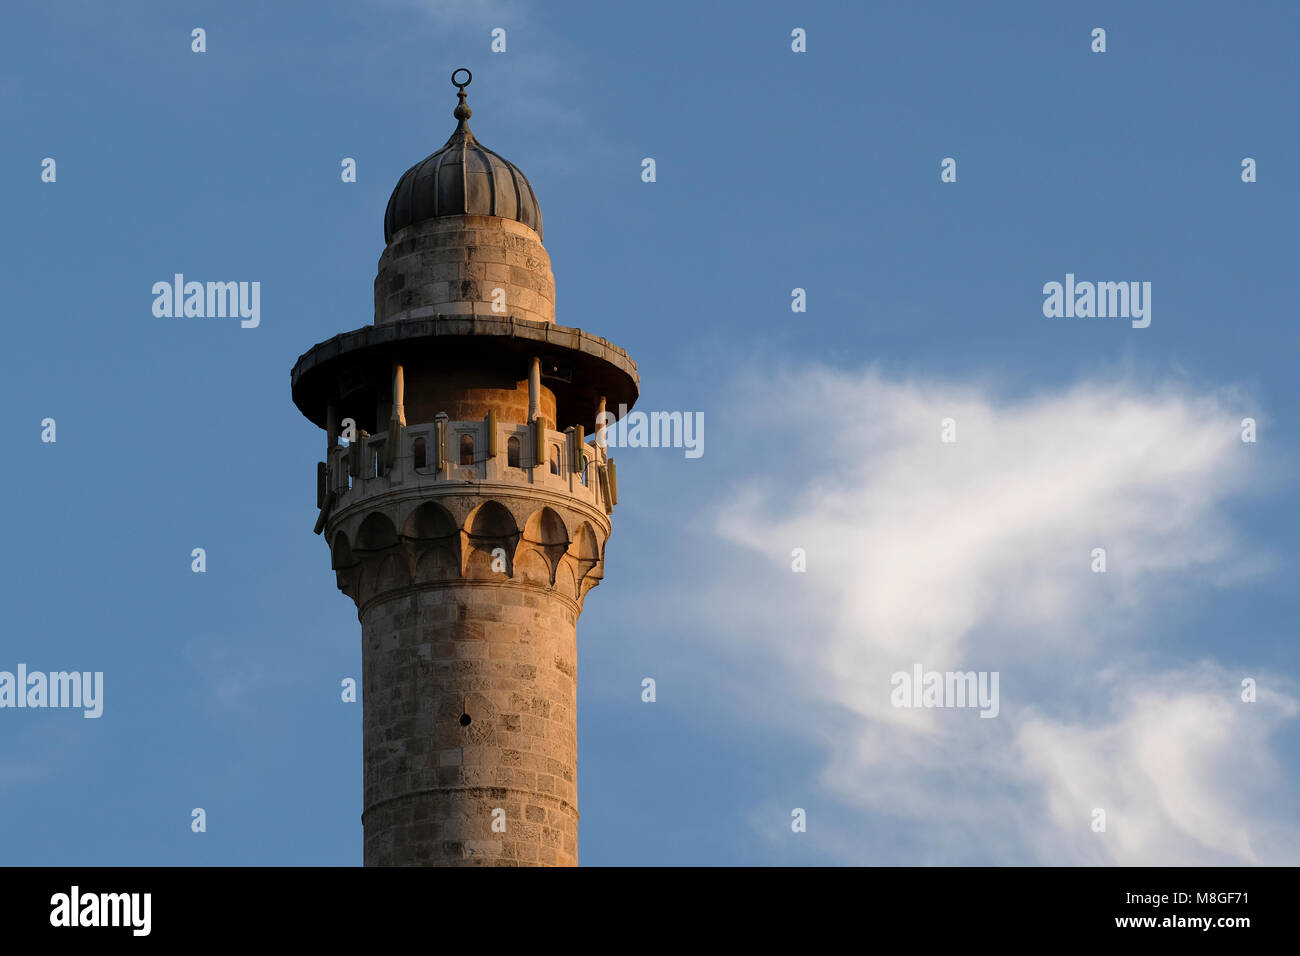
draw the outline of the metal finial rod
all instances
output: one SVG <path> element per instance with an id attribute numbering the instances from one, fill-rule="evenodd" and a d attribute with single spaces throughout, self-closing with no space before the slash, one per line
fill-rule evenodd
<path id="1" fill-rule="evenodd" d="M 465 89 L 472 81 L 472 72 L 466 68 L 459 68 L 453 72 L 451 78 L 452 84 L 458 88 L 458 105 L 453 112 L 453 116 L 460 121 L 460 126 L 465 127 L 465 122 L 472 114 L 472 110 L 467 106 Z M 463 71 L 467 77 L 464 82 L 457 82 L 457 75 Z"/>

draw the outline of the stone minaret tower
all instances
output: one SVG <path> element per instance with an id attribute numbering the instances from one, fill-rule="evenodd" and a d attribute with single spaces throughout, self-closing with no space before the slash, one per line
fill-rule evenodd
<path id="1" fill-rule="evenodd" d="M 309 420 L 326 431 L 326 460 L 317 465 L 318 533 L 324 532 L 339 589 L 356 603 L 362 631 L 364 732 L 364 861 L 366 865 L 576 865 L 576 627 L 586 594 L 601 580 L 617 489 L 614 464 L 596 433 L 603 411 L 633 404 L 639 392 L 636 365 L 623 349 L 579 329 L 556 324 L 554 284 L 536 195 L 522 171 L 479 143 L 468 125 L 464 71 L 458 70 L 457 126 L 444 146 L 405 172 L 391 195 L 384 220 L 385 244 L 375 279 L 375 323 L 319 343 L 299 358 L 291 373 L 293 402 Z"/>

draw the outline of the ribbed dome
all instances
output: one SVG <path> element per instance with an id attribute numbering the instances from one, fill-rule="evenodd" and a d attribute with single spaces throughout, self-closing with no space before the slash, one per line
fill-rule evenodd
<path id="1" fill-rule="evenodd" d="M 542 236 L 542 218 L 539 204 L 528 180 L 517 167 L 478 142 L 466 123 L 471 112 L 465 102 L 462 88 L 461 101 L 454 112 L 459 124 L 444 146 L 405 172 L 390 197 L 385 216 L 385 241 L 389 242 L 397 231 L 412 224 L 439 217 L 468 214 L 499 217 L 524 223 Z"/>

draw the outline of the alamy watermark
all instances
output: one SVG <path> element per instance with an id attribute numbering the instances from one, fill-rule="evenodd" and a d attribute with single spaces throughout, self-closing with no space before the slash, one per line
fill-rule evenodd
<path id="1" fill-rule="evenodd" d="M 217 318 L 240 317 L 242 328 L 256 328 L 260 323 L 260 281 L 210 282 L 185 281 L 183 274 L 176 273 L 172 282 L 160 281 L 153 284 L 152 293 L 155 297 L 152 310 L 155 317 Z"/>
<path id="2" fill-rule="evenodd" d="M 1054 281 L 1047 282 L 1042 289 L 1045 299 L 1042 307 L 1044 316 L 1051 318 L 1129 318 L 1133 328 L 1147 328 L 1151 322 L 1151 281 L 1105 282 L 1075 281 L 1074 273 L 1066 273 L 1064 284 Z"/>
<path id="3" fill-rule="evenodd" d="M 29 672 L 25 664 L 19 663 L 16 672 L 0 671 L 0 708 L 83 708 L 83 717 L 88 719 L 99 718 L 103 711 L 103 672 Z"/>
<path id="4" fill-rule="evenodd" d="M 911 672 L 899 671 L 891 676 L 891 705 L 897 708 L 980 708 L 980 718 L 995 718 L 999 712 L 999 672 L 925 672 L 918 662 Z"/>
<path id="5" fill-rule="evenodd" d="M 51 898 L 50 925 L 56 927 L 130 927 L 134 936 L 148 936 L 151 931 L 151 893 L 83 893 L 78 885 L 72 885 L 68 893 L 56 893 Z"/>
<path id="6" fill-rule="evenodd" d="M 687 460 L 701 458 L 704 452 L 704 412 L 628 411 L 627 404 L 620 404 L 617 416 L 609 412 L 598 412 L 596 423 L 596 442 L 601 445 L 617 448 L 661 447 L 684 448 Z"/>

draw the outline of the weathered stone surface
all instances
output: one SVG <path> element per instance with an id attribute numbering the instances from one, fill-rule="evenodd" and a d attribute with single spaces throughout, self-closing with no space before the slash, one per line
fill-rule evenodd
<path id="1" fill-rule="evenodd" d="M 586 595 L 602 578 L 614 499 L 605 488 L 611 466 L 604 449 L 584 444 L 599 408 L 631 407 L 640 388 L 634 361 L 613 343 L 555 323 L 555 289 L 537 201 L 521 172 L 472 140 L 463 90 L 455 114 L 460 124 L 447 146 L 404 174 L 390 201 L 374 293 L 374 325 L 320 342 L 300 358 L 290 375 L 294 401 L 307 418 L 328 431 L 317 527 L 329 544 L 337 586 L 356 603 L 361 624 L 364 781 L 364 860 L 367 865 L 576 865 L 578 861 L 576 697 L 576 627 Z M 351 421 L 347 448 L 336 443 L 341 422 Z"/>
<path id="2" fill-rule="evenodd" d="M 375 324 L 425 308 L 444 314 L 514 315 L 534 321 L 555 323 L 555 289 L 549 256 L 536 233 L 526 225 L 511 220 L 487 216 L 461 215 L 424 220 L 401 229 L 381 257 L 375 284 Z M 503 299 L 493 293 L 501 288 Z"/>
<path id="3" fill-rule="evenodd" d="M 362 611 L 365 775 L 365 865 L 497 865 L 519 861 L 575 866 L 578 820 L 576 782 L 576 604 L 552 589 L 534 588 L 543 597 L 536 608 L 522 604 L 530 586 L 501 582 L 484 587 L 452 585 L 377 598 Z M 425 612 L 450 605 L 458 609 L 455 621 Z M 488 657 L 489 641 L 501 643 L 508 655 Z M 500 621 L 502 610 L 523 610 L 516 621 Z"/>
<path id="4" fill-rule="evenodd" d="M 366 865 L 577 865 L 576 719 L 576 626 L 586 592 L 599 582 L 610 524 L 595 502 L 547 489 L 476 480 L 467 485 L 445 484 L 413 496 L 404 482 L 385 487 L 374 478 L 327 524 L 340 588 L 357 603 L 363 642 L 364 850 Z"/>

